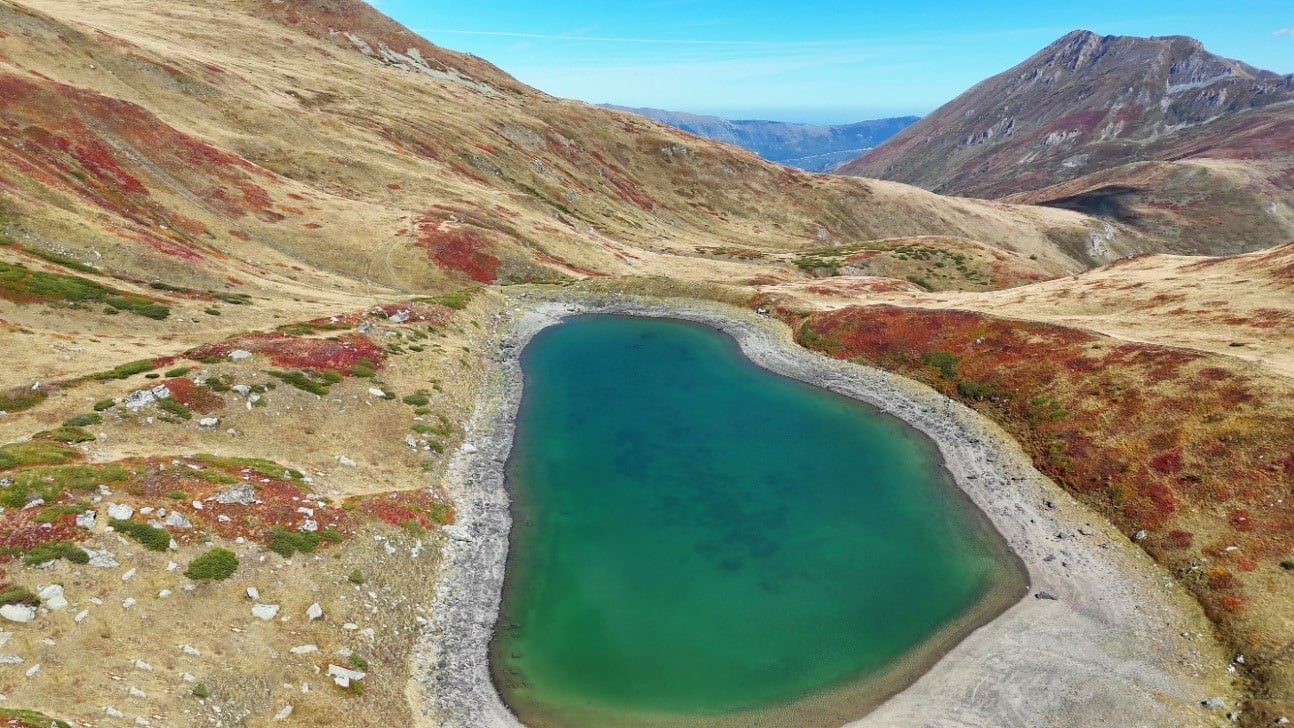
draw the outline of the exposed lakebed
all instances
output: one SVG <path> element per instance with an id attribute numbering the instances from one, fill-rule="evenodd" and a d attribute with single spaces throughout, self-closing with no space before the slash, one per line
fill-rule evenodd
<path id="1" fill-rule="evenodd" d="M 763 370 L 746 360 L 730 338 L 708 327 L 682 321 L 593 315 L 545 330 L 533 338 L 521 357 L 527 383 L 507 472 L 514 516 L 505 591 L 490 663 L 508 706 L 528 725 L 585 726 L 771 723 L 792 715 L 796 725 L 839 725 L 899 687 L 976 625 L 994 616 L 1023 593 L 1024 574 L 983 517 L 951 483 L 931 442 L 904 424 L 852 400 Z"/>

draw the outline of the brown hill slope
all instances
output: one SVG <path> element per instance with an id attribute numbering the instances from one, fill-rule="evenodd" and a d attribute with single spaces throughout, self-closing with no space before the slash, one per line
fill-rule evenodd
<path id="1" fill-rule="evenodd" d="M 947 194 L 995 197 L 1031 192 L 1020 200 L 1051 202 L 1076 209 L 1099 210 L 1103 201 L 1121 194 L 1167 192 L 1145 183 L 1136 168 L 1116 169 L 1132 162 L 1207 159 L 1235 160 L 1253 182 L 1224 188 L 1240 188 L 1225 201 L 1265 221 L 1227 234 L 1216 244 L 1207 235 L 1180 234 L 1173 247 L 1180 252 L 1238 252 L 1284 242 L 1294 221 L 1294 144 L 1294 76 L 1282 76 L 1208 53 L 1196 40 L 1183 37 L 1147 38 L 1101 36 L 1075 30 L 1017 66 L 979 84 L 844 169 L 848 173 L 903 181 Z M 1183 194 L 1173 198 L 1180 206 L 1195 201 L 1195 196 Z M 1197 191 L 1205 200 L 1214 187 L 1204 183 Z M 1176 177 L 1188 175 L 1195 167 L 1171 172 Z M 1067 182 L 1063 189 L 1029 192 Z M 1158 225 L 1143 225 L 1143 230 L 1164 229 Z M 1205 221 L 1216 208 L 1204 211 Z"/>
<path id="2" fill-rule="evenodd" d="M 1081 214 L 935 197 L 895 185 L 803 175 L 631 116 L 552 98 L 523 86 L 481 60 L 435 48 L 359 2 L 223 3 L 196 0 L 159 7 L 129 2 L 2 3 L 0 176 L 9 191 L 7 234 L 26 244 L 64 250 L 84 261 L 212 286 L 252 259 L 265 268 L 315 267 L 376 284 L 418 290 L 452 275 L 484 282 L 550 279 L 591 274 L 656 273 L 719 279 L 742 275 L 746 266 L 693 259 L 693 245 L 734 243 L 776 249 L 851 243 L 916 233 L 957 235 L 1036 255 L 1042 271 L 1075 270 L 1083 241 L 1100 224 Z"/>

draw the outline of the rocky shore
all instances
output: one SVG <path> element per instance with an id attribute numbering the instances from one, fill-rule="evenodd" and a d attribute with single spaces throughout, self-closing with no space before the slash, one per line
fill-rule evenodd
<path id="1" fill-rule="evenodd" d="M 907 687 L 849 726 L 1150 725 L 1215 725 L 1225 720 L 1223 711 L 1204 707 L 1200 702 L 1215 696 L 1232 705 L 1226 656 L 1209 636 L 1209 626 L 1197 604 L 1138 548 L 1038 472 L 1015 442 L 986 418 L 908 379 L 812 353 L 796 345 L 783 325 L 740 309 L 683 299 L 665 300 L 610 295 L 543 297 L 524 293 L 499 323 L 497 355 L 463 445 L 453 458 L 446 480 L 457 505 L 458 523 L 447 530 L 433 619 L 415 653 L 409 696 L 423 725 L 481 728 L 521 725 L 503 703 L 490 679 L 488 648 L 502 593 L 510 520 L 503 474 L 523 389 L 519 353 L 536 333 L 581 312 L 681 318 L 709 325 L 734 337 L 747 357 L 764 368 L 859 400 L 906 421 L 935 441 L 955 482 L 991 521 L 1025 566 L 1032 586 L 1027 596 L 995 619 L 971 633 Z"/>

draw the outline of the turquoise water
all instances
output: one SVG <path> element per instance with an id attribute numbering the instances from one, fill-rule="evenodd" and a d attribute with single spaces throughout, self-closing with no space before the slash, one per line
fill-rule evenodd
<path id="1" fill-rule="evenodd" d="M 521 355 L 526 385 L 508 472 L 514 519 L 504 600 L 492 650 L 494 678 L 510 707 L 529 725 L 580 726 L 651 725 L 785 705 L 845 685 L 865 683 L 1008 583 L 1014 597 L 1023 587 L 1019 568 L 964 497 L 949 483 L 932 444 L 903 424 L 841 396 L 761 370 L 744 358 L 730 337 L 696 323 L 631 317 L 586 316 L 540 332 Z"/>

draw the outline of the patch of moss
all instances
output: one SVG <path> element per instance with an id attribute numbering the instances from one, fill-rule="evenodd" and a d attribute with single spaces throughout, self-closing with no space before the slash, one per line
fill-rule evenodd
<path id="1" fill-rule="evenodd" d="M 45 465 L 56 465 L 70 462 L 78 458 L 79 454 L 59 444 L 51 442 L 28 442 L 26 443 L 12 443 L 0 447 L 0 470 Z"/>

